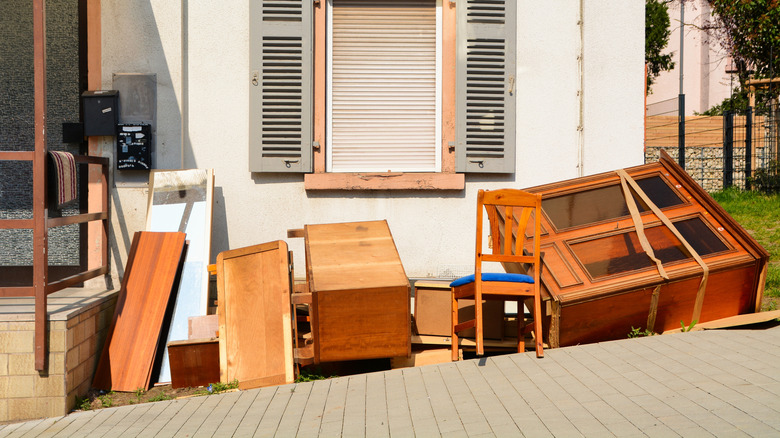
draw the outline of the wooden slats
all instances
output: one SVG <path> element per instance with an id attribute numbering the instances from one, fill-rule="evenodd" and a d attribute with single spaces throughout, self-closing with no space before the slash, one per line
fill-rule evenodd
<path id="1" fill-rule="evenodd" d="M 31 297 L 35 296 L 35 291 L 33 287 L 28 286 L 26 287 L 0 287 L 0 297 Z"/>
<path id="2" fill-rule="evenodd" d="M 0 219 L 0 229 L 32 229 L 34 223 L 33 219 Z"/>
<path id="3" fill-rule="evenodd" d="M 85 281 L 108 273 L 108 266 L 104 266 L 87 271 L 52 282 L 46 285 L 46 293 L 47 295 L 61 290 L 65 288 L 74 286 Z"/>
<path id="4" fill-rule="evenodd" d="M 34 151 L 0 151 L 0 161 L 32 161 L 34 156 Z"/>
<path id="5" fill-rule="evenodd" d="M 156 233 L 152 232 L 137 232 L 134 237 L 119 295 L 113 320 L 93 382 L 93 388 L 120 391 L 134 391 L 139 388 L 149 388 L 150 380 L 163 320 L 180 263 L 185 243 L 185 233 L 177 232 Z"/>
<path id="6" fill-rule="evenodd" d="M 108 220 L 108 212 L 97 212 L 95 213 L 88 213 L 71 216 L 68 216 L 56 218 L 52 218 L 48 219 L 48 227 L 54 227 L 75 224 L 86 223 L 91 221 L 100 220 Z"/>

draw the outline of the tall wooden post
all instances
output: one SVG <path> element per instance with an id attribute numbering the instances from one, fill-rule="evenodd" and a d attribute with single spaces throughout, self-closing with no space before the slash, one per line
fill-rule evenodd
<path id="1" fill-rule="evenodd" d="M 35 368 L 39 371 L 46 370 L 47 346 L 47 301 L 46 288 L 48 273 L 48 258 L 47 223 L 48 215 L 46 203 L 46 168 L 47 150 L 46 115 L 46 33 L 45 0 L 33 0 L 34 64 L 34 121 L 35 131 L 33 169 L 33 280 L 35 302 Z"/>

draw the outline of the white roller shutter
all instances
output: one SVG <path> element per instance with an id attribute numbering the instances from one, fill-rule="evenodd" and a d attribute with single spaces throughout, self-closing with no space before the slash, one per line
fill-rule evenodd
<path id="1" fill-rule="evenodd" d="M 388 171 L 423 172 L 439 171 L 440 167 L 439 139 L 440 135 L 439 61 L 436 0 L 385 0 L 332 0 L 330 19 L 328 126 L 328 169 L 334 172 L 384 172 Z"/>

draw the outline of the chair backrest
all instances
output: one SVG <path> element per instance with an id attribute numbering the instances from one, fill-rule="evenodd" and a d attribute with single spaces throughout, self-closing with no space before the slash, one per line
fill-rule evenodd
<path id="1" fill-rule="evenodd" d="M 476 266 L 477 272 L 481 272 L 482 262 L 501 262 L 507 272 L 516 273 L 528 273 L 525 267 L 529 264 L 533 266 L 533 274 L 536 284 L 539 284 L 539 271 L 536 267 L 540 266 L 541 202 L 541 195 L 529 193 L 518 189 L 502 189 L 489 191 L 480 190 L 478 194 L 476 258 Z M 491 252 L 484 252 L 482 239 L 483 233 L 483 208 L 487 213 L 489 221 L 491 244 Z"/>

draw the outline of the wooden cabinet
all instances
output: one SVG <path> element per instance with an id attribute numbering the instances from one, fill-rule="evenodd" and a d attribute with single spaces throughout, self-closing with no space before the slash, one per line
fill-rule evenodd
<path id="1" fill-rule="evenodd" d="M 548 340 L 552 347 L 625 338 L 632 327 L 661 332 L 680 327 L 681 321 L 688 325 L 694 319 L 703 322 L 756 311 L 760 308 L 768 253 L 673 161 L 665 153 L 659 162 L 625 169 L 625 174 L 637 185 L 626 184 L 636 203 L 641 230 L 669 279 L 663 278 L 657 266 L 644 251 L 637 226 L 629 211 L 626 195 L 618 172 L 611 172 L 532 188 L 527 191 L 543 194 L 542 241 L 543 265 L 541 275 L 547 311 L 544 325 Z M 681 239 L 653 212 L 648 198 L 676 229 Z M 706 286 L 699 292 L 704 273 L 703 265 L 708 270 Z M 703 261 L 699 264 L 693 252 Z"/>
<path id="2" fill-rule="evenodd" d="M 315 362 L 322 362 L 409 356 L 411 351 L 410 298 L 410 286 L 386 220 L 331 224 L 309 225 L 304 226 L 307 280 L 312 297 L 311 316 Z"/>

